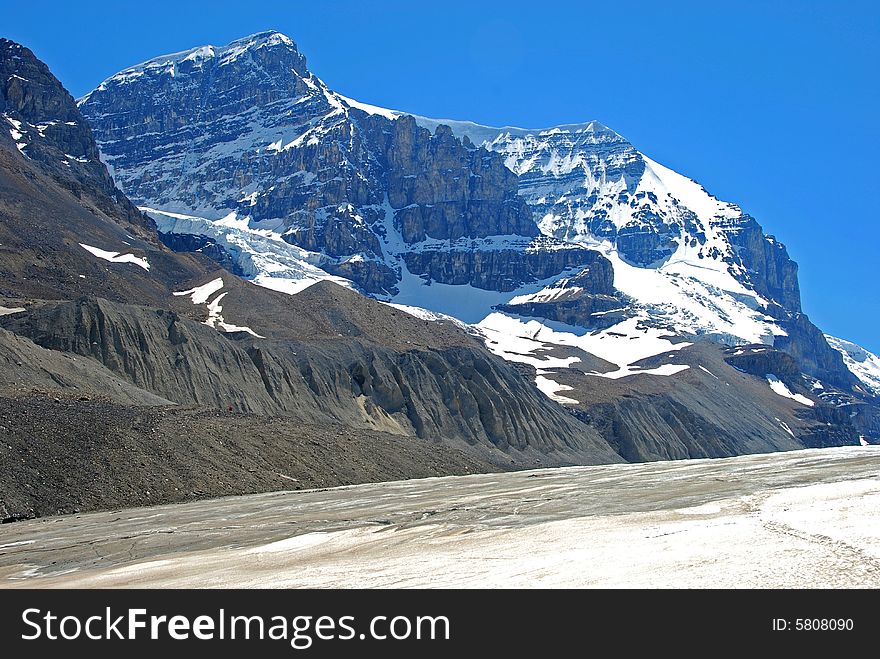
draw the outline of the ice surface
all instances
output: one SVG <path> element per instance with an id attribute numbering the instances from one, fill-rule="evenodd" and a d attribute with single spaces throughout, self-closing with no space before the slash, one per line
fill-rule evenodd
<path id="1" fill-rule="evenodd" d="M 161 232 L 192 234 L 209 237 L 231 254 L 237 255 L 237 261 L 246 278 L 261 286 L 291 294 L 297 293 L 322 280 L 330 280 L 347 287 L 352 287 L 349 280 L 330 275 L 316 265 L 321 260 L 321 256 L 285 242 L 279 233 L 268 229 L 251 228 L 248 216 L 238 217 L 234 211 L 212 221 L 208 219 L 191 215 L 141 207 L 142 211 L 151 217 Z"/>
<path id="2" fill-rule="evenodd" d="M 91 513 L 65 518 L 64 533 L 38 520 L 12 524 L 3 543 L 36 542 L 5 548 L 0 567 L 4 587 L 107 587 L 442 588 L 534 587 L 663 588 L 880 588 L 880 526 L 876 521 L 880 498 L 880 447 L 842 447 L 703 460 L 684 460 L 423 479 L 296 492 L 231 497 L 138 510 Z M 194 550 L 189 534 L 169 533 L 161 543 L 107 542 L 108 527 L 119 537 L 150 537 L 169 528 L 208 529 L 207 540 Z"/>

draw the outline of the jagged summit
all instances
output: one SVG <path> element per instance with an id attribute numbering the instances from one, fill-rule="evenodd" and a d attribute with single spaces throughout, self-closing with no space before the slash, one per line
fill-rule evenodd
<path id="1" fill-rule="evenodd" d="M 90 127 L 59 80 L 28 48 L 7 40 L 0 40 L 0 274 L 0 298 L 53 300 L 87 296 L 144 303 L 164 302 L 175 282 L 204 271 L 204 266 L 217 269 L 210 261 L 200 263 L 192 255 L 172 253 L 157 240 L 155 227 L 117 188 L 102 161 Z"/>
<path id="2" fill-rule="evenodd" d="M 520 137 L 531 135 L 548 135 L 560 133 L 604 135 L 615 140 L 627 141 L 623 137 L 597 120 L 575 123 L 554 125 L 542 128 L 524 128 L 510 125 L 498 126 L 486 125 L 467 120 L 441 119 L 413 114 L 418 124 L 434 132 L 438 126 L 448 126 L 459 140 L 466 137 L 473 143 L 478 145 L 495 139 L 500 135 Z M 404 111 L 386 108 L 366 103 L 338 94 L 339 98 L 352 107 L 362 110 L 372 115 L 377 115 L 392 119 L 408 114 Z"/>
<path id="3" fill-rule="evenodd" d="M 248 36 L 235 40 L 229 43 L 225 48 L 244 47 L 257 47 L 283 45 L 297 49 L 295 42 L 288 36 L 277 30 L 270 29 L 252 34 Z"/>
<path id="4" fill-rule="evenodd" d="M 288 50 L 297 51 L 297 47 L 293 40 L 278 31 L 271 30 L 253 34 L 230 42 L 222 46 L 207 44 L 175 53 L 155 57 L 140 64 L 130 67 L 115 75 L 119 76 L 124 74 L 162 66 L 171 63 L 179 63 L 192 60 L 197 62 L 202 59 L 216 58 L 223 62 L 229 62 L 246 52 L 265 48 L 282 47 Z"/>
<path id="5" fill-rule="evenodd" d="M 208 65 L 223 66 L 239 61 L 243 56 L 249 54 L 257 57 L 254 61 L 257 65 L 281 58 L 286 60 L 292 57 L 295 63 L 294 70 L 301 75 L 307 75 L 306 59 L 298 50 L 294 41 L 280 32 L 273 30 L 268 30 L 235 40 L 223 46 L 204 45 L 177 52 L 156 57 L 125 69 L 104 80 L 95 91 L 104 91 L 110 86 L 117 84 L 127 84 L 146 74 L 171 76 L 187 75 Z M 85 103 L 94 92 L 91 92 L 78 99 L 78 104 Z M 261 50 L 272 51 L 270 56 L 261 54 Z"/>
<path id="6" fill-rule="evenodd" d="M 623 137 L 608 127 L 596 120 L 585 122 L 550 126 L 542 128 L 525 128 L 507 125 L 498 127 L 479 124 L 471 121 L 433 118 L 421 116 L 416 116 L 417 123 L 434 131 L 438 125 L 447 125 L 451 127 L 454 134 L 460 138 L 467 137 L 476 145 L 492 141 L 503 135 L 514 137 L 523 137 L 531 135 L 542 136 L 560 133 L 579 134 L 586 134 L 607 139 L 626 141 Z"/>

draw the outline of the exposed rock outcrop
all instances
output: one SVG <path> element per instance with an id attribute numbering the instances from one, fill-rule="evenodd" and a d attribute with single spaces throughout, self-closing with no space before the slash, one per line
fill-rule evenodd
<path id="1" fill-rule="evenodd" d="M 73 99 L 44 63 L 37 59 L 29 49 L 7 39 L 0 39 L 0 119 L 3 125 L 0 131 L 8 134 L 11 127 L 18 136 L 15 140 L 18 149 L 40 165 L 41 169 L 82 202 L 109 216 L 143 238 L 155 240 L 152 222 L 141 213 L 117 189 L 114 182 L 100 158 L 89 123 L 83 118 Z"/>
<path id="2" fill-rule="evenodd" d="M 133 200 L 164 211 L 202 209 L 207 219 L 218 219 L 233 211 L 257 226 L 277 231 L 288 242 L 326 257 L 318 263 L 330 273 L 347 276 L 369 293 L 394 293 L 400 275 L 395 260 L 399 251 L 419 253 L 423 241 L 510 235 L 533 237 L 539 234 L 530 209 L 517 194 L 517 179 L 500 156 L 464 144 L 447 128 L 430 133 L 407 115 L 395 120 L 351 107 L 306 69 L 305 59 L 286 36 L 268 31 L 217 49 L 211 47 L 157 59 L 111 78 L 82 100 L 81 107 L 98 131 L 107 161 L 113 165 L 120 183 Z M 396 245 L 390 233 L 399 233 L 402 244 Z"/>
<path id="3" fill-rule="evenodd" d="M 452 133 L 449 127 L 441 126 L 433 134 L 418 125 L 413 117 L 405 115 L 392 122 L 383 117 L 362 115 L 360 121 L 369 126 L 368 133 L 384 153 L 389 204 L 397 211 L 396 217 L 403 239 L 408 243 L 417 243 L 427 239 L 452 240 L 463 237 L 478 238 L 495 235 L 537 236 L 539 231 L 524 200 L 517 195 L 517 177 L 504 166 L 502 157 L 476 148 L 467 148 Z"/>
<path id="4" fill-rule="evenodd" d="M 122 301 L 165 305 L 175 284 L 208 271 L 199 258 L 176 254 L 161 246 L 151 221 L 138 211 L 116 187 L 101 159 L 90 128 L 66 90 L 29 49 L 0 38 L 0 295 L 15 298 L 62 299 L 91 294 Z M 153 270 L 130 263 L 111 263 L 86 250 L 83 244 L 110 254 L 126 252 Z"/>
<path id="5" fill-rule="evenodd" d="M 507 249 L 487 250 L 426 250 L 404 254 L 404 260 L 410 273 L 426 276 L 429 281 L 458 285 L 468 284 L 478 288 L 497 291 L 512 291 L 522 285 L 556 276 L 569 269 L 581 267 L 604 259 L 597 252 L 573 246 L 565 249 L 537 250 L 531 251 Z"/>
<path id="6" fill-rule="evenodd" d="M 594 329 L 611 327 L 628 316 L 628 300 L 616 291 L 613 285 L 613 267 L 607 259 L 595 252 L 590 252 L 587 259 L 588 264 L 574 276 L 557 281 L 543 299 L 533 296 L 529 301 L 497 305 L 498 310 L 521 316 L 543 318 L 568 325 Z"/>
<path id="7" fill-rule="evenodd" d="M 860 384 L 858 379 L 846 366 L 840 353 L 829 345 L 821 331 L 802 313 L 796 313 L 783 326 L 787 332 L 786 336 L 777 337 L 774 346 L 790 354 L 797 360 L 800 370 L 829 384 L 848 390 Z"/>
<path id="8" fill-rule="evenodd" d="M 727 228 L 726 235 L 750 274 L 749 280 L 756 289 L 769 300 L 776 301 L 788 314 L 797 314 L 801 312 L 801 304 L 797 264 L 790 258 L 784 245 L 771 236 L 765 236 L 760 226 L 754 218 L 748 215 L 743 215 L 740 221 L 733 223 Z"/>

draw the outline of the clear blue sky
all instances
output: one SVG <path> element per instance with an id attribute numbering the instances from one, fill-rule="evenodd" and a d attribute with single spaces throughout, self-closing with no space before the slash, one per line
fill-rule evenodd
<path id="1" fill-rule="evenodd" d="M 157 55 L 208 43 L 220 44 L 263 29 L 278 29 L 295 40 L 315 73 L 336 90 L 363 101 L 425 115 L 533 127 L 597 119 L 621 133 L 652 158 L 699 181 L 716 196 L 739 204 L 786 244 L 799 265 L 805 310 L 822 329 L 880 352 L 880 302 L 877 253 L 880 244 L 878 162 L 880 148 L 880 8 L 876 2 L 750 1 L 726 2 L 686 1 L 638 2 L 448 0 L 429 3 L 396 0 L 300 2 L 152 0 L 148 2 L 41 2 L 31 11 L 5 12 L 1 34 L 32 47 L 76 97 L 118 70 Z"/>

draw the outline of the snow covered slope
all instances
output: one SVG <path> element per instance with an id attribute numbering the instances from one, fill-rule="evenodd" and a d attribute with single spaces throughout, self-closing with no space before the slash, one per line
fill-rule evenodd
<path id="1" fill-rule="evenodd" d="M 828 335 L 824 335 L 830 346 L 841 353 L 847 366 L 874 395 L 880 395 L 880 357 L 853 343 Z"/>
<path id="2" fill-rule="evenodd" d="M 848 388 L 856 381 L 802 313 L 796 266 L 781 242 L 763 232 L 756 221 L 735 204 L 719 200 L 694 181 L 650 159 L 616 132 L 596 121 L 538 129 L 481 126 L 470 122 L 416 117 L 419 124 L 432 130 L 445 123 L 458 136 L 504 157 L 505 165 L 519 177 L 518 190 L 533 209 L 535 220 L 544 235 L 598 250 L 613 265 L 613 285 L 626 301 L 626 316 L 637 319 L 635 325 L 643 333 L 662 328 L 670 335 L 690 339 L 711 339 L 725 344 L 758 343 L 774 345 L 802 357 L 802 370 Z M 608 334 L 632 335 L 623 322 L 611 327 L 601 322 L 609 310 L 588 308 L 581 316 L 571 313 L 573 295 L 558 297 L 559 282 L 542 291 L 513 299 L 502 309 L 508 313 L 573 323 Z"/>
<path id="3" fill-rule="evenodd" d="M 781 244 L 757 231 L 760 255 L 742 240 L 742 233 L 754 232 L 755 222 L 736 205 L 718 200 L 693 181 L 657 163 L 637 151 L 628 141 L 598 122 L 531 130 L 479 126 L 465 122 L 451 122 L 453 132 L 505 157 L 505 165 L 519 176 L 519 191 L 533 209 L 542 234 L 596 248 L 614 261 L 615 285 L 635 299 L 645 298 L 648 303 L 663 301 L 688 310 L 692 317 L 706 316 L 720 333 L 731 330 L 731 336 L 754 342 L 777 333 L 765 325 L 761 331 L 723 312 L 713 313 L 710 302 L 698 300 L 699 312 L 672 289 L 679 286 L 686 297 L 700 296 L 687 282 L 695 282 L 710 287 L 714 300 L 725 294 L 757 310 L 776 306 L 793 313 L 801 310 L 795 267 Z M 683 331 L 701 333 L 714 330 L 708 323 L 700 328 L 682 318 Z M 418 118 L 421 125 L 432 126 L 440 121 Z"/>

